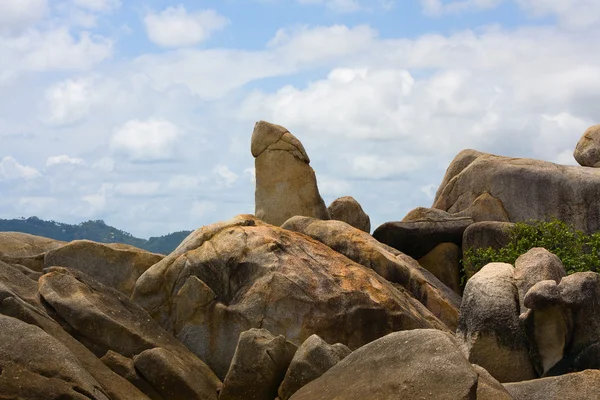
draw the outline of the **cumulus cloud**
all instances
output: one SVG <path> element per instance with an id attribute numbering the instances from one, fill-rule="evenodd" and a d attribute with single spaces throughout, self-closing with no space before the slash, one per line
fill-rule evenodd
<path id="1" fill-rule="evenodd" d="M 48 108 L 48 122 L 54 124 L 61 125 L 75 123 L 86 117 L 97 95 L 93 84 L 94 82 L 93 78 L 78 78 L 76 79 L 68 79 L 53 85 L 45 90 L 45 96 Z"/>
<path id="2" fill-rule="evenodd" d="M 57 165 L 65 164 L 78 165 L 82 166 L 86 165 L 85 160 L 84 160 L 80 158 L 74 158 L 70 157 L 67 155 L 60 155 L 58 156 L 53 156 L 48 158 L 46 162 L 46 166 L 49 167 Z"/>
<path id="3" fill-rule="evenodd" d="M 138 181 L 136 182 L 123 182 L 119 183 L 114 186 L 114 190 L 115 194 L 125 196 L 149 196 L 153 195 L 157 193 L 160 186 L 160 182 L 150 181 Z"/>
<path id="4" fill-rule="evenodd" d="M 571 29 L 587 29 L 600 22 L 600 2 L 593 0 L 515 0 L 519 5 L 530 12 L 535 16 L 542 17 L 549 15 L 553 15 L 557 17 L 562 26 Z"/>
<path id="5" fill-rule="evenodd" d="M 159 119 L 151 119 L 143 121 L 137 120 L 132 120 L 117 128 L 111 138 L 110 143 L 111 149 L 116 153 L 124 155 L 133 161 L 163 161 L 172 159 L 175 155 L 174 152 L 177 140 L 181 135 L 180 129 L 175 125 L 167 120 Z"/>
<path id="6" fill-rule="evenodd" d="M 182 4 L 176 7 L 169 7 L 159 13 L 151 12 L 144 17 L 144 22 L 149 39 L 154 43 L 162 47 L 186 47 L 195 45 L 209 38 L 211 34 L 218 30 L 222 29 L 230 22 L 225 18 L 213 10 L 206 10 L 194 12 L 188 12 Z"/>
<path id="7" fill-rule="evenodd" d="M 232 187 L 234 183 L 238 180 L 238 175 L 230 170 L 228 166 L 220 164 L 213 168 L 213 173 L 219 185 L 223 185 L 227 187 Z"/>
<path id="8" fill-rule="evenodd" d="M 20 179 L 24 179 L 28 180 L 42 176 L 40 172 L 34 168 L 29 166 L 25 166 L 17 162 L 13 157 L 9 156 L 4 156 L 0 162 L 0 181 L 7 181 Z"/>
<path id="9" fill-rule="evenodd" d="M 75 5 L 82 8 L 88 9 L 92 11 L 98 12 L 102 12 L 106 11 L 113 10 L 121 6 L 121 0 L 72 0 Z"/>
<path id="10" fill-rule="evenodd" d="M 194 201 L 190 210 L 190 215 L 194 218 L 200 218 L 207 217 L 211 213 L 215 212 L 217 210 L 217 206 L 214 202 L 206 201 Z"/>
<path id="11" fill-rule="evenodd" d="M 420 0 L 422 6 L 425 13 L 429 15 L 437 16 L 448 13 L 459 13 L 469 11 L 473 11 L 485 9 L 491 9 L 495 8 L 505 0 L 455 0 L 451 1 L 433 0 Z"/>
<path id="12" fill-rule="evenodd" d="M 356 0 L 296 0 L 301 4 L 309 5 L 316 4 L 323 4 L 332 10 L 344 13 L 360 11 L 361 7 L 360 3 Z"/>
<path id="13" fill-rule="evenodd" d="M 18 32 L 30 27 L 45 16 L 48 10 L 48 5 L 47 0 L 2 0 L 0 3 L 0 33 L 13 33 Z"/>

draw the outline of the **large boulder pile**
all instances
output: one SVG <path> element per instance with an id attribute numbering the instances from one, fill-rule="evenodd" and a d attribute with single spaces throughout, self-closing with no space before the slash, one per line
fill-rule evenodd
<path id="1" fill-rule="evenodd" d="M 252 328 L 263 328 L 298 345 L 311 335 L 317 334 L 329 343 L 342 343 L 353 349 L 394 331 L 419 328 L 449 329 L 435 314 L 446 316 L 451 308 L 456 316 L 455 299 L 438 296 L 440 303 L 435 303 L 436 285 L 445 286 L 438 282 L 427 287 L 424 279 L 422 289 L 432 294 L 431 304 L 437 304 L 437 309 L 430 310 L 403 287 L 394 285 L 372 269 L 353 261 L 330 247 L 305 235 L 267 224 L 250 215 L 241 215 L 233 219 L 204 227 L 194 232 L 170 255 L 146 271 L 137 281 L 132 300 L 143 307 L 166 329 L 174 334 L 201 359 L 205 361 L 220 378 L 224 378 L 233 357 L 239 334 Z M 446 293 L 456 296 L 446 288 Z"/>

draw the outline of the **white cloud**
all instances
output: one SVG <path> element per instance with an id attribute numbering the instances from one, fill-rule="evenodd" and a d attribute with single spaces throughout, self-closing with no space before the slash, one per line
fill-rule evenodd
<path id="1" fill-rule="evenodd" d="M 121 6 L 121 0 L 72 0 L 75 5 L 93 11 L 98 12 L 102 12 L 106 11 L 113 10 Z"/>
<path id="2" fill-rule="evenodd" d="M 225 165 L 219 164 L 213 168 L 213 173 L 216 179 L 218 184 L 223 185 L 227 187 L 232 187 L 234 183 L 238 180 L 238 175 L 229 169 L 229 167 Z"/>
<path id="3" fill-rule="evenodd" d="M 168 179 L 167 188 L 174 190 L 187 191 L 194 190 L 199 188 L 201 183 L 206 181 L 206 178 L 200 176 L 194 175 L 188 175 L 178 174 L 180 175 L 175 175 Z"/>
<path id="4" fill-rule="evenodd" d="M 337 12 L 348 13 L 358 11 L 362 8 L 360 4 L 357 0 L 296 0 L 301 4 L 309 5 L 318 4 L 323 4 L 332 10 Z"/>
<path id="5" fill-rule="evenodd" d="M 109 157 L 104 157 L 95 161 L 92 165 L 92 169 L 94 169 L 103 172 L 109 172 L 113 171 L 115 164 L 114 160 Z"/>
<path id="6" fill-rule="evenodd" d="M 190 212 L 191 216 L 195 218 L 203 218 L 208 216 L 206 215 L 212 213 L 217 210 L 217 206 L 214 202 L 206 201 L 195 201 L 192 205 Z"/>
<path id="7" fill-rule="evenodd" d="M 519 5 L 536 16 L 541 17 L 548 15 L 555 15 L 563 26 L 572 29 L 586 29 L 592 27 L 600 22 L 600 3 L 596 0 L 515 0 Z"/>
<path id="8" fill-rule="evenodd" d="M 144 22 L 149 39 L 154 43 L 163 47 L 186 47 L 195 45 L 209 38 L 212 33 L 223 28 L 228 24 L 228 20 L 213 10 L 206 10 L 195 12 L 188 12 L 182 4 L 176 7 L 169 7 L 159 13 L 151 12 L 144 17 Z"/>
<path id="9" fill-rule="evenodd" d="M 323 196 L 341 197 L 342 196 L 348 195 L 352 188 L 352 185 L 348 182 L 344 180 L 331 177 L 327 176 L 317 176 L 319 192 Z"/>
<path id="10" fill-rule="evenodd" d="M 33 167 L 21 165 L 11 156 L 5 156 L 0 162 L 0 181 L 7 181 L 19 179 L 31 179 L 36 178 L 41 176 L 41 173 Z"/>
<path id="11" fill-rule="evenodd" d="M 117 183 L 114 187 L 114 192 L 119 195 L 126 196 L 151 196 L 157 193 L 159 188 L 160 184 L 159 182 L 149 181 L 138 181 L 136 182 L 125 182 Z"/>
<path id="12" fill-rule="evenodd" d="M 82 166 L 86 165 L 85 160 L 84 160 L 80 158 L 74 158 L 70 157 L 67 155 L 60 155 L 58 156 L 53 156 L 48 158 L 46 162 L 47 167 L 64 164 L 78 165 Z"/>
<path id="13" fill-rule="evenodd" d="M 357 155 L 350 158 L 350 165 L 351 169 L 349 173 L 352 177 L 368 179 L 379 179 L 396 178 L 406 173 L 416 171 L 422 164 L 422 160 L 417 157 L 404 155 L 401 157 L 386 157 L 374 155 Z"/>
<path id="14" fill-rule="evenodd" d="M 80 33 L 77 38 L 72 35 L 67 27 L 59 27 L 44 31 L 31 29 L 20 36 L 12 37 L 0 37 L 0 52 L 2 59 L 0 66 L 0 75 L 7 74 L 17 74 L 22 71 L 32 71 L 36 72 L 58 70 L 85 70 L 105 60 L 111 56 L 113 43 L 110 39 L 84 32 Z"/>
<path id="15" fill-rule="evenodd" d="M 0 33 L 7 33 L 24 30 L 43 18 L 46 15 L 48 7 L 47 0 L 2 0 L 0 3 Z"/>
<path id="16" fill-rule="evenodd" d="M 426 14 L 436 16 L 449 13 L 457 13 L 487 9 L 491 9 L 495 8 L 505 0 L 457 0 L 449 1 L 435 0 L 420 0 L 423 9 Z"/>
<path id="17" fill-rule="evenodd" d="M 420 185 L 419 190 L 425 194 L 428 199 L 433 200 L 436 192 L 438 188 L 438 185 L 430 184 L 428 185 L 421 186 Z"/>
<path id="18" fill-rule="evenodd" d="M 78 78 L 76 79 L 68 79 L 58 83 L 48 88 L 45 92 L 46 101 L 48 106 L 48 122 L 59 125 L 75 123 L 87 116 L 97 95 L 93 85 L 94 81 L 93 78 Z"/>
<path id="19" fill-rule="evenodd" d="M 256 172 L 255 167 L 252 167 L 244 169 L 243 174 L 243 175 L 248 177 L 250 183 L 255 183 L 256 181 Z"/>
<path id="20" fill-rule="evenodd" d="M 181 131 L 177 126 L 170 122 L 162 119 L 150 119 L 145 121 L 133 120 L 128 122 L 116 129 L 110 140 L 110 146 L 113 151 L 125 155 L 133 161 L 155 161 L 168 160 L 174 158 L 174 151 L 177 141 L 181 135 Z"/>

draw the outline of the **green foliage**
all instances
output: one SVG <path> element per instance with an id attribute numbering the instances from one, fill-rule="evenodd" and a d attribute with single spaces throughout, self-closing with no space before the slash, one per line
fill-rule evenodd
<path id="1" fill-rule="evenodd" d="M 589 235 L 557 219 L 549 221 L 530 221 L 526 223 L 516 223 L 509 233 L 510 237 L 509 242 L 505 247 L 498 249 L 489 248 L 475 249 L 465 249 L 463 256 L 463 266 L 466 276 L 470 277 L 490 262 L 502 262 L 513 264 L 520 255 L 535 247 L 543 247 L 560 258 L 568 274 L 585 271 L 595 271 L 600 264 L 600 232 Z"/>
<path id="2" fill-rule="evenodd" d="M 102 220 L 91 220 L 75 225 L 60 223 L 53 221 L 45 221 L 34 216 L 29 218 L 9 219 L 0 219 L 0 231 L 8 231 L 21 232 L 63 241 L 68 241 L 84 239 L 90 240 L 101 243 L 122 243 L 127 244 L 156 253 L 167 254 L 174 250 L 191 231 L 181 231 L 158 237 L 152 237 L 148 240 L 137 238 L 127 232 L 118 229 L 108 225 Z"/>

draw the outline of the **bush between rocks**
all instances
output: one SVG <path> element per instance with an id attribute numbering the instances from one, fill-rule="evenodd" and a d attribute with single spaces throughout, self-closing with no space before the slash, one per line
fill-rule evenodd
<path id="1" fill-rule="evenodd" d="M 516 223 L 510 230 L 510 239 L 508 244 L 500 249 L 486 248 L 474 249 L 464 249 L 462 263 L 463 272 L 469 272 L 468 276 L 471 276 L 490 262 L 504 262 L 513 265 L 518 257 L 535 247 L 543 247 L 560 258 L 567 274 L 589 271 L 597 272 L 597 268 L 600 264 L 600 231 L 589 235 L 580 230 L 576 230 L 573 226 L 555 218 L 549 221 L 532 221 Z"/>

